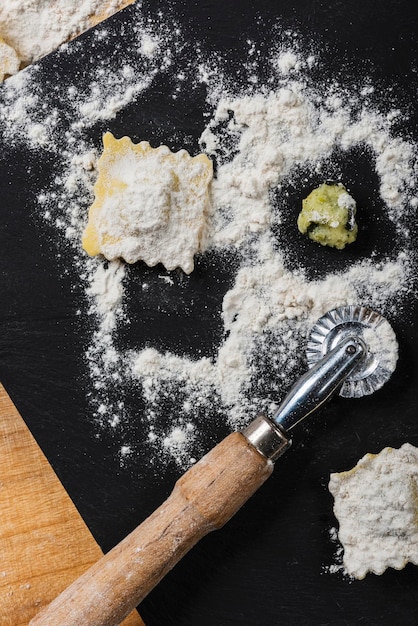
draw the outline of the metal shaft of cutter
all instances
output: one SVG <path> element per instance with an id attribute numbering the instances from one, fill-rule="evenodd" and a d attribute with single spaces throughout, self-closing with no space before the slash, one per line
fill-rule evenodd
<path id="1" fill-rule="evenodd" d="M 276 424 L 287 432 L 302 420 L 323 405 L 338 392 L 344 381 L 362 361 L 365 357 L 367 350 L 365 343 L 359 338 L 353 335 L 344 339 L 320 360 L 298 380 L 282 402 L 272 420 Z"/>

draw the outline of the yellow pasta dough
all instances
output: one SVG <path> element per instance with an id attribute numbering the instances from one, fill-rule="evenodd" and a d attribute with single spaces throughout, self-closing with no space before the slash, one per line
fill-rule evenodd
<path id="1" fill-rule="evenodd" d="M 151 266 L 161 263 L 169 270 L 179 267 L 189 274 L 194 268 L 194 255 L 199 252 L 209 204 L 209 186 L 213 173 L 212 163 L 204 153 L 192 158 L 185 149 L 173 154 L 166 145 L 153 149 L 146 140 L 134 145 L 129 137 L 116 138 L 108 131 L 103 138 L 103 152 L 98 162 L 98 176 L 94 189 L 95 199 L 89 210 L 88 223 L 83 235 L 82 246 L 90 256 L 102 254 L 110 261 L 121 257 L 130 264 L 140 260 Z"/>
<path id="2" fill-rule="evenodd" d="M 1 36 L 0 39 L 0 83 L 6 77 L 17 73 L 20 67 L 20 60 L 14 48 L 7 44 Z"/>

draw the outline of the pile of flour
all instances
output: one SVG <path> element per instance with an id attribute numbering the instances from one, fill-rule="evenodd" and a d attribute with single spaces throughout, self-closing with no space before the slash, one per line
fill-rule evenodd
<path id="1" fill-rule="evenodd" d="M 134 28 L 135 58 L 116 43 L 115 53 L 120 65 L 110 74 L 105 59 L 96 58 L 87 84 L 73 84 L 63 95 L 72 124 L 63 124 L 59 110 L 51 106 L 46 115 L 41 108 L 49 95 L 37 81 L 36 70 L 22 72 L 5 83 L 0 119 L 3 132 L 10 142 L 22 142 L 41 155 L 55 155 L 56 174 L 38 195 L 38 213 L 56 238 L 61 255 L 72 267 L 86 295 L 78 314 L 93 326 L 85 352 L 91 419 L 96 421 L 98 432 L 109 431 L 119 444 L 121 462 L 128 463 L 139 444 L 130 438 L 129 424 L 139 419 L 145 440 L 138 447 L 146 450 L 148 462 L 160 466 L 173 461 L 185 468 L 203 451 L 200 444 L 205 423 L 233 429 L 246 425 L 259 410 L 273 412 L 291 383 L 306 367 L 303 353 L 306 337 L 313 323 L 329 309 L 350 303 L 367 305 L 388 317 L 395 327 L 398 307 L 415 288 L 416 261 L 409 240 L 409 224 L 417 209 L 416 145 L 395 131 L 403 114 L 400 102 L 380 108 L 381 91 L 375 94 L 371 78 L 359 84 L 345 80 L 326 81 L 326 87 L 308 78 L 320 61 L 320 53 L 305 52 L 296 35 L 273 30 L 267 78 L 262 81 L 257 72 L 255 43 L 248 41 L 248 58 L 243 60 L 240 85 L 222 60 L 204 54 L 196 42 L 187 58 L 186 40 L 177 24 L 160 16 L 158 23 L 143 19 L 138 7 Z M 126 304 L 132 278 L 122 262 L 88 258 L 81 249 L 81 236 L 87 221 L 87 207 L 92 203 L 98 152 L 90 137 L 116 118 L 121 110 L 147 95 L 155 79 L 169 74 L 173 83 L 171 97 L 174 102 L 187 84 L 206 88 L 208 113 L 195 154 L 203 149 L 214 161 L 216 174 L 211 186 L 211 206 L 201 247 L 203 255 L 216 254 L 218 259 L 234 250 L 239 264 L 222 304 L 223 337 L 212 358 L 161 351 L 151 344 L 140 350 L 119 347 L 118 331 L 129 323 Z M 393 230 L 396 252 L 384 258 L 372 255 L 313 279 L 303 269 L 292 267 L 277 235 L 286 217 L 288 187 L 300 188 L 308 171 L 327 178 L 329 171 L 336 172 L 335 155 L 344 158 L 353 148 L 368 156 L 379 183 L 376 193 Z M 152 280 L 164 284 L 167 298 L 176 298 L 176 276 L 161 276 L 157 267 Z M 140 414 L 128 399 L 133 389 L 145 406 Z M 176 411 L 168 422 L 166 409 L 176 399 Z M 98 41 L 107 36 L 104 28 L 94 33 Z M 146 294 L 149 280 L 144 278 L 140 288 Z M 175 138 L 177 145 L 181 139 L 179 130 Z M 61 54 L 72 53 L 64 47 Z"/>

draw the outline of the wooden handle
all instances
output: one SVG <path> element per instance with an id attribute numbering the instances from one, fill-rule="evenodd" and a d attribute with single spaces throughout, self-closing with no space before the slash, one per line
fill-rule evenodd
<path id="1" fill-rule="evenodd" d="M 271 474 L 274 465 L 258 453 L 241 433 L 233 433 L 221 442 L 178 480 L 171 495 L 151 516 L 62 593 L 47 607 L 29 623 L 33 626 L 114 626 L 120 623 L 143 599 L 175 564 L 207 533 L 224 525 Z"/>
<path id="2" fill-rule="evenodd" d="M 0 383 L 0 626 L 27 626 L 31 618 L 50 602 L 79 576 L 101 558 L 103 554 L 58 478 L 2 385 Z M 145 626 L 136 611 L 123 621 L 123 626 Z"/>

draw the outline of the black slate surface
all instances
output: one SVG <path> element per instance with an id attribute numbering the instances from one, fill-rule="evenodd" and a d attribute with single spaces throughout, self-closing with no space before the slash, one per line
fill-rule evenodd
<path id="1" fill-rule="evenodd" d="M 297 626 L 413 624 L 418 620 L 418 569 L 410 564 L 401 572 L 390 570 L 380 577 L 370 575 L 363 581 L 352 582 L 323 573 L 323 565 L 332 563 L 335 546 L 329 541 L 328 529 L 335 524 L 327 483 L 329 472 L 352 466 L 364 452 L 409 441 L 418 446 L 416 398 L 418 343 L 413 300 L 395 324 L 402 354 L 397 371 L 386 387 L 372 397 L 350 402 L 336 399 L 323 415 L 303 428 L 293 449 L 278 462 L 274 476 L 223 530 L 204 539 L 165 579 L 139 607 L 147 626 L 239 626 Z M 74 276 L 33 214 L 35 196 L 54 171 L 53 159 L 37 159 L 32 152 L 13 148 L 3 138 L 0 153 L 1 242 L 0 251 L 0 378 L 100 544 L 108 550 L 165 499 L 180 471 L 172 465 L 159 477 L 140 459 L 121 469 L 117 453 L 119 443 L 105 433 L 98 439 L 95 425 L 86 418 L 85 379 L 83 359 L 85 331 L 76 313 L 82 293 L 74 288 Z M 168 6 L 193 41 L 200 40 L 207 51 L 219 51 L 230 57 L 232 67 L 238 67 L 247 37 L 268 48 L 267 26 L 278 19 L 285 26 L 298 29 L 309 39 L 321 41 L 331 76 L 347 63 L 355 74 L 369 73 L 399 94 L 400 100 L 410 102 L 410 116 L 403 129 L 417 140 L 417 4 L 411 1 L 318 2 L 314 1 L 241 3 L 213 0 L 205 2 L 173 2 Z M 156 142 L 172 141 L 171 147 L 195 149 L 203 124 L 204 97 L 198 90 L 175 105 L 167 96 L 170 80 L 157 81 L 140 110 L 132 105 L 107 124 L 98 124 L 92 131 L 98 146 L 103 128 Z M 211 279 L 210 270 L 201 260 L 193 284 L 199 290 L 201 306 L 192 311 L 186 324 L 193 329 L 186 346 L 180 343 L 184 319 L 156 319 L 152 331 L 155 344 L 193 350 L 202 346 L 209 355 L 220 335 L 215 313 L 232 278 L 226 273 L 220 282 Z M 129 38 L 129 24 L 138 9 L 130 8 L 108 21 L 109 37 L 93 55 L 74 57 L 67 64 L 61 55 L 52 55 L 40 63 L 40 71 L 65 84 L 81 84 L 98 55 L 108 55 L 111 67 L 112 36 Z M 158 10 L 166 10 L 165 2 L 144 3 L 144 11 L 155 17 Z M 174 145 L 175 130 L 190 137 L 189 145 Z M 140 322 L 124 337 L 120 341 L 127 343 L 140 333 Z M 226 433 L 208 432 L 207 448 Z M 80 38 L 84 51 L 90 50 L 91 32 Z M 140 426 L 132 425 L 133 435 L 141 438 Z M 364 164 L 360 163 L 357 176 L 366 176 Z M 57 96 L 52 93 L 47 97 L 57 105 Z M 198 330 L 205 327 L 204 342 Z M 384 248 L 390 245 L 390 231 Z"/>

